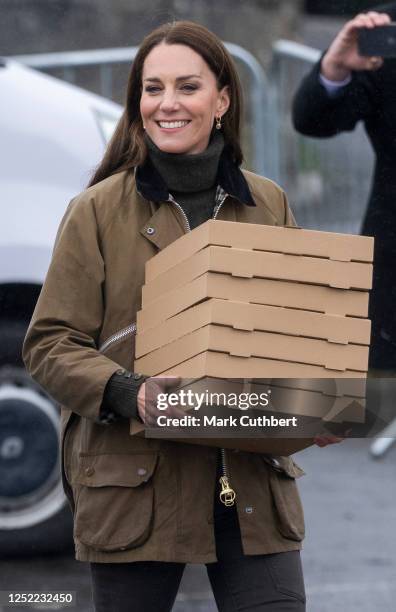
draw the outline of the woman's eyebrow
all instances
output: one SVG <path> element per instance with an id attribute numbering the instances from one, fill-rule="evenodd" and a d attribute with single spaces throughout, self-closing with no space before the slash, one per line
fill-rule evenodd
<path id="1" fill-rule="evenodd" d="M 189 75 L 181 76 L 176 78 L 177 83 L 178 82 L 189 79 L 194 78 L 202 79 L 203 78 L 199 75 L 195 74 L 191 74 Z M 145 83 L 145 81 L 156 82 L 161 82 L 161 79 L 157 77 L 148 77 L 143 80 Z"/>

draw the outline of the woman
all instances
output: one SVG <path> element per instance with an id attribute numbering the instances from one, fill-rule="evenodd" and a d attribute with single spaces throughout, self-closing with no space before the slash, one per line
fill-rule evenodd
<path id="1" fill-rule="evenodd" d="M 218 38 L 205 28 L 190 22 L 177 22 L 156 28 L 143 42 L 131 69 L 125 110 L 105 156 L 88 189 L 71 201 L 59 230 L 50 268 L 25 341 L 24 360 L 30 372 L 62 406 L 63 476 L 65 489 L 74 513 L 74 535 L 77 560 L 91 562 L 95 606 L 97 611 L 125 610 L 164 611 L 172 608 L 185 563 L 205 563 L 219 610 L 305 610 L 305 598 L 299 551 L 304 532 L 303 514 L 294 479 L 303 472 L 288 458 L 273 459 L 252 454 L 227 452 L 227 460 L 238 503 L 226 508 L 219 500 L 217 449 L 135 437 L 129 435 L 129 418 L 144 420 L 154 409 L 154 399 L 143 402 L 147 384 L 141 373 L 132 374 L 134 350 L 135 314 L 140 307 L 145 262 L 172 241 L 210 217 L 234 221 L 283 225 L 294 222 L 283 191 L 272 182 L 238 168 L 242 160 L 239 136 L 242 94 L 231 58 Z"/>

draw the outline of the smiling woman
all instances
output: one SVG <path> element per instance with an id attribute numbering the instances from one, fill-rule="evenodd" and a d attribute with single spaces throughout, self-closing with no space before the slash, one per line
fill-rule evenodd
<path id="1" fill-rule="evenodd" d="M 239 77 L 231 57 L 220 40 L 206 28 L 192 22 L 181 21 L 161 26 L 149 34 L 142 43 L 132 65 L 128 83 L 125 109 L 101 164 L 90 181 L 91 186 L 113 173 L 138 167 L 146 160 L 148 143 L 145 134 L 145 124 L 150 139 L 157 144 L 155 138 L 165 129 L 174 130 L 175 139 L 167 143 L 172 149 L 166 152 L 181 153 L 203 152 L 213 132 L 214 126 L 220 128 L 235 163 L 241 165 L 243 158 L 240 143 L 240 125 L 242 113 L 242 95 Z M 164 121 L 188 121 L 192 124 L 182 137 L 175 131 L 182 128 L 158 125 Z M 166 131 L 165 136 L 172 135 Z M 149 122 L 155 122 L 155 127 Z"/>
<path id="2" fill-rule="evenodd" d="M 186 563 L 205 563 L 219 612 L 236 609 L 299 612 L 305 611 L 304 585 L 299 552 L 304 533 L 304 519 L 295 479 L 303 473 L 289 457 L 272 457 L 130 435 L 130 420 L 149 423 L 158 416 L 157 403 L 159 395 L 180 381 L 176 377 L 147 378 L 133 369 L 137 313 L 140 309 L 145 263 L 160 250 L 207 219 L 283 226 L 295 223 L 284 193 L 274 182 L 240 168 L 243 159 L 240 143 L 241 91 L 235 65 L 219 38 L 202 26 L 191 22 L 175 22 L 161 26 L 145 38 L 131 68 L 124 111 L 103 159 L 86 190 L 71 201 L 59 229 L 52 260 L 24 345 L 24 361 L 31 374 L 62 407 L 63 483 L 73 511 L 76 558 L 91 563 L 95 608 L 97 612 L 140 610 L 147 612 L 171 611 Z M 177 418 L 183 414 L 177 407 L 170 407 L 166 416 Z"/>
<path id="3" fill-rule="evenodd" d="M 144 128 L 149 136 L 159 149 L 171 153 L 179 153 L 196 154 L 206 150 L 215 118 L 221 125 L 221 118 L 228 109 L 230 102 L 228 87 L 218 88 L 215 76 L 202 57 L 192 49 L 184 45 L 162 43 L 151 51 L 144 62 L 143 77 L 143 91 L 140 103 L 140 108 Z"/>

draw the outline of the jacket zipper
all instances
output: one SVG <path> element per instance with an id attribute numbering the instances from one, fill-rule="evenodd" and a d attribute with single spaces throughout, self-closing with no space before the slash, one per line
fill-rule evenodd
<path id="1" fill-rule="evenodd" d="M 219 480 L 221 487 L 220 500 L 224 505 L 228 507 L 233 506 L 235 501 L 236 495 L 235 491 L 231 488 L 229 482 L 229 478 L 228 465 L 226 457 L 226 450 L 223 448 L 220 449 L 222 475 Z"/>
<path id="2" fill-rule="evenodd" d="M 111 345 L 119 340 L 124 338 L 131 334 L 135 334 L 137 329 L 136 323 L 132 323 L 132 324 L 121 330 L 115 333 L 107 339 L 104 342 L 98 349 L 101 353 L 105 352 Z"/>
<path id="3" fill-rule="evenodd" d="M 235 491 L 231 488 L 225 448 L 220 448 L 221 467 L 222 475 L 219 480 L 221 486 L 220 501 L 227 507 L 234 506 L 236 495 Z M 169 194 L 168 201 L 175 205 L 182 214 L 185 224 L 185 228 L 188 233 L 191 229 L 187 215 L 179 203 Z M 218 214 L 228 194 L 224 192 L 219 202 L 215 208 L 211 219 L 216 220 Z"/>
<path id="4" fill-rule="evenodd" d="M 183 217 L 183 219 L 185 223 L 185 228 L 187 232 L 191 232 L 191 228 L 189 223 L 188 218 L 185 212 L 181 206 L 173 197 L 171 194 L 169 194 L 168 201 L 175 205 L 180 211 Z"/>
<path id="5" fill-rule="evenodd" d="M 228 194 L 224 192 L 219 202 L 215 208 L 212 218 L 215 221 L 221 208 L 228 195 Z"/>

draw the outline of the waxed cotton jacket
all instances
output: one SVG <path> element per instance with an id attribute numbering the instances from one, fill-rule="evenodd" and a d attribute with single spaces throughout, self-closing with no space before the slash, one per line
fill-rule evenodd
<path id="1" fill-rule="evenodd" d="M 153 184 L 147 169 L 143 173 L 120 172 L 91 187 L 72 200 L 59 228 L 49 270 L 24 343 L 23 356 L 28 371 L 61 406 L 62 473 L 65 490 L 74 514 L 74 536 L 77 560 L 96 562 L 122 562 L 149 560 L 179 562 L 207 563 L 216 561 L 213 515 L 217 452 L 215 448 L 130 436 L 127 418 L 105 425 L 100 423 L 100 411 L 104 389 L 109 379 L 120 367 L 133 371 L 135 334 L 126 334 L 103 351 L 98 351 L 109 337 L 133 324 L 140 306 L 145 262 L 187 231 L 184 216 L 177 206 L 168 201 L 162 185 Z M 295 479 L 303 473 L 290 458 L 278 458 L 274 461 L 261 455 L 229 450 L 227 454 L 230 479 L 237 494 L 237 504 L 244 554 L 263 554 L 300 549 L 304 532 L 304 518 Z M 217 219 L 281 226 L 294 223 L 283 191 L 271 181 L 249 172 L 239 170 L 222 180 L 223 200 Z"/>

